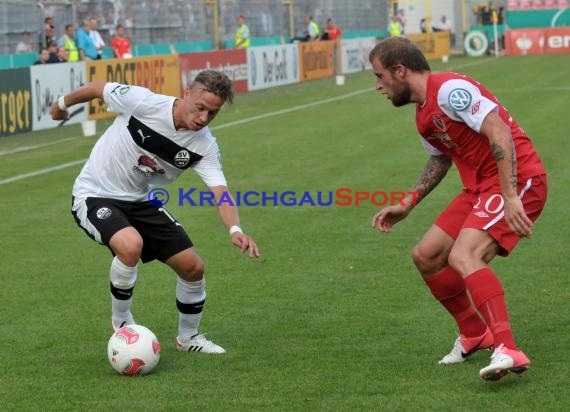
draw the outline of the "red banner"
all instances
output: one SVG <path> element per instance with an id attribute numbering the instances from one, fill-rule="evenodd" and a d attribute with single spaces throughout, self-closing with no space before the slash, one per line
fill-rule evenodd
<path id="1" fill-rule="evenodd" d="M 219 51 L 181 54 L 179 55 L 180 67 L 180 73 L 181 95 L 183 95 L 184 89 L 189 86 L 199 72 L 208 69 L 218 70 L 224 73 L 233 81 L 235 91 L 240 92 L 246 92 L 248 89 L 248 71 L 246 49 L 237 49 L 233 50 L 225 50 Z"/>
<path id="2" fill-rule="evenodd" d="M 505 44 L 507 54 L 512 55 L 543 54 L 570 53 L 570 27 L 560 27 L 558 28 L 539 28 L 527 29 L 507 30 L 505 34 Z"/>

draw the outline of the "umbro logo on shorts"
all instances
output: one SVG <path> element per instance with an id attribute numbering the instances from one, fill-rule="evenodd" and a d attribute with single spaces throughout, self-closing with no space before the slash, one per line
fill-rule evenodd
<path id="1" fill-rule="evenodd" d="M 486 213 L 482 211 L 476 211 L 478 212 L 473 213 L 477 216 L 481 218 L 486 218 L 490 216 Z"/>

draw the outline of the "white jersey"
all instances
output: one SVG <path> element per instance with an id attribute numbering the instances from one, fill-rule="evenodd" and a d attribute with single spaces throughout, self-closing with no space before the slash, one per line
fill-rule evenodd
<path id="1" fill-rule="evenodd" d="M 120 113 L 112 124 L 96 143 L 87 162 L 75 182 L 73 189 L 73 196 L 82 198 L 89 197 L 100 197 L 131 201 L 146 201 L 149 190 L 153 187 L 165 185 L 173 181 L 188 168 L 192 168 L 202 179 L 207 186 L 228 186 L 223 173 L 218 146 L 208 127 L 195 131 L 176 131 L 173 119 L 173 111 L 174 97 L 156 94 L 145 88 L 115 83 L 107 83 L 104 88 L 103 97 L 109 111 Z"/>
<path id="2" fill-rule="evenodd" d="M 98 51 L 103 48 L 105 47 L 105 43 L 100 34 L 97 30 L 90 30 L 89 32 L 89 36 L 93 42 L 95 46 Z"/>

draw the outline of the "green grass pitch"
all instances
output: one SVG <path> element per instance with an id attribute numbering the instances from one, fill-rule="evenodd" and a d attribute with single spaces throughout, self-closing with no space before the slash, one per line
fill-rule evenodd
<path id="1" fill-rule="evenodd" d="M 241 256 L 233 246 L 213 207 L 169 206 L 169 210 L 184 224 L 206 264 L 208 298 L 202 324 L 209 337 L 227 349 L 225 356 L 178 353 L 173 344 L 177 329 L 174 274 L 158 262 L 140 266 L 133 308 L 136 321 L 154 330 L 162 344 L 162 359 L 153 374 L 138 378 L 122 378 L 107 364 L 106 345 L 111 332 L 108 283 L 109 251 L 92 241 L 76 226 L 69 211 L 71 186 L 82 165 L 78 165 L 0 185 L 0 326 L 1 365 L 0 404 L 3 411 L 203 410 L 208 411 L 554 411 L 567 410 L 570 349 L 570 320 L 567 253 L 570 245 L 569 174 L 570 138 L 568 55 L 473 59 L 459 58 L 432 66 L 437 71 L 449 69 L 469 74 L 491 89 L 533 139 L 549 173 L 550 192 L 547 207 L 535 227 L 533 239 L 522 241 L 511 257 L 492 262 L 504 284 L 515 336 L 534 364 L 521 379 L 511 375 L 498 384 L 481 382 L 477 371 L 488 363 L 488 353 L 479 353 L 464 364 L 444 367 L 436 363 L 450 348 L 457 334 L 452 320 L 428 292 L 410 260 L 411 248 L 461 186 L 455 171 L 389 236 L 370 230 L 370 220 L 378 208 L 369 202 L 357 207 L 241 207 L 242 227 L 256 239 L 264 256 L 257 261 Z M 331 78 L 237 96 L 235 104 L 224 109 L 212 125 L 221 147 L 226 176 L 233 191 L 333 191 L 341 187 L 369 191 L 405 191 L 414 183 L 426 159 L 415 129 L 412 106 L 396 109 L 374 90 L 374 76 L 369 72 L 347 76 L 346 86 L 338 87 Z M 87 158 L 95 139 L 80 137 L 79 126 L 69 127 L 0 139 L 0 180 Z M 202 187 L 198 177 L 190 171 L 167 189 Z M 260 118 L 226 128 L 224 124 L 267 114 Z M 104 130 L 105 122 L 98 122 L 98 132 Z"/>

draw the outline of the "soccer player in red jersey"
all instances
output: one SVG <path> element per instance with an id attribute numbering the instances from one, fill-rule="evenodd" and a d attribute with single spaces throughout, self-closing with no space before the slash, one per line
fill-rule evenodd
<path id="1" fill-rule="evenodd" d="M 520 239 L 531 235 L 531 228 L 543 209 L 547 195 L 546 171 L 529 138 L 506 110 L 486 88 L 471 78 L 455 73 L 432 73 L 424 55 L 411 41 L 401 37 L 393 37 L 380 42 L 370 53 L 369 57 L 376 77 L 376 89 L 383 94 L 397 107 L 412 103 L 416 103 L 416 125 L 430 158 L 412 191 L 422 193 L 415 203 L 409 198 L 403 204 L 383 208 L 373 217 L 372 227 L 387 233 L 391 232 L 394 224 L 407 217 L 415 205 L 438 185 L 453 163 L 458 169 L 464 189 L 441 214 L 412 251 L 413 260 L 431 292 L 455 319 L 459 329 L 459 335 L 451 352 L 440 360 L 441 365 L 462 362 L 477 350 L 495 347 L 490 364 L 479 372 L 483 380 L 497 380 L 512 372 L 519 374 L 530 368 L 530 360 L 516 345 L 510 325 L 501 282 L 488 264 L 497 255 L 508 256 Z"/>

